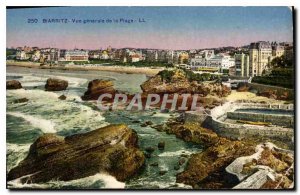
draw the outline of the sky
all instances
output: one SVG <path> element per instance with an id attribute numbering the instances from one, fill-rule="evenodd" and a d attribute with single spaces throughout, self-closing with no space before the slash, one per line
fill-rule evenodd
<path id="1" fill-rule="evenodd" d="M 291 9 L 288 7 L 46 7 L 46 8 L 6 9 L 7 23 L 7 41 L 7 47 L 29 46 L 48 47 L 54 47 L 63 49 L 72 49 L 76 48 L 85 49 L 99 49 L 108 47 L 119 48 L 129 47 L 136 48 L 171 49 L 177 50 L 184 49 L 193 49 L 210 48 L 228 46 L 240 46 L 247 45 L 252 42 L 261 41 L 276 41 L 280 42 L 284 41 L 293 42 L 293 18 Z M 50 19 L 67 19 L 68 23 L 43 23 L 43 19 L 48 21 Z M 105 23 L 93 23 L 83 24 L 84 20 L 91 20 L 93 19 L 100 20 L 104 19 Z M 132 23 L 124 23 L 122 19 L 135 21 Z M 36 19 L 37 23 L 28 23 L 32 19 Z M 81 23 L 74 23 L 73 20 L 81 20 Z M 111 19 L 111 23 L 105 21 Z"/>

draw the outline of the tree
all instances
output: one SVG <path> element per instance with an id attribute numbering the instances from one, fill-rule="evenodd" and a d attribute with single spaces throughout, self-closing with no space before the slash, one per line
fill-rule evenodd
<path id="1" fill-rule="evenodd" d="M 285 56 L 280 56 L 282 57 L 277 57 L 272 60 L 268 65 L 270 68 L 289 68 L 293 67 L 293 61 L 284 57 Z"/>

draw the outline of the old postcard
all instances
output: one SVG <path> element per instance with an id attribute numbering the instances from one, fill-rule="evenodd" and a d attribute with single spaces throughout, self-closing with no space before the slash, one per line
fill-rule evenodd
<path id="1" fill-rule="evenodd" d="M 294 7 L 186 7 L 176 6 L 158 7 L 115 7 L 111 6 L 71 7 L 6 7 L 6 159 L 7 189 L 46 189 L 50 190 L 75 189 L 172 190 L 252 190 L 256 189 L 279 190 L 294 190 L 295 114 L 294 110 L 295 96 Z"/>

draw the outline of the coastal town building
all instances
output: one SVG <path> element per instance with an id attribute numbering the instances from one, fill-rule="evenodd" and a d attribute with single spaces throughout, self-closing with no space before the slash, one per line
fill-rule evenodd
<path id="1" fill-rule="evenodd" d="M 31 57 L 27 54 L 29 53 L 27 53 L 23 50 L 17 50 L 16 55 L 16 59 L 19 60 L 27 60 Z"/>
<path id="2" fill-rule="evenodd" d="M 287 51 L 283 45 L 275 42 L 270 43 L 270 42 L 263 41 L 259 41 L 259 42 L 252 43 L 250 44 L 249 53 L 249 71 L 251 76 L 260 76 L 262 75 L 264 71 L 268 69 L 268 64 L 276 57 L 278 57 L 285 56 Z"/>
<path id="3" fill-rule="evenodd" d="M 240 54 L 235 54 L 235 74 L 236 76 L 247 77 L 249 76 L 249 55 L 242 53 Z"/>
<path id="4" fill-rule="evenodd" d="M 32 56 L 31 55 L 31 60 L 35 62 L 40 60 L 41 56 L 41 54 L 40 50 L 35 50 Z"/>
<path id="5" fill-rule="evenodd" d="M 284 51 L 284 46 L 281 45 L 275 42 L 276 43 L 272 43 L 272 56 L 275 57 L 280 57 L 284 55 L 285 49 Z"/>
<path id="6" fill-rule="evenodd" d="M 228 75 L 231 76 L 236 76 L 236 69 L 235 65 L 230 67 L 229 68 Z"/>
<path id="7" fill-rule="evenodd" d="M 163 62 L 167 62 L 168 60 L 167 56 L 168 52 L 165 50 L 159 50 L 158 53 L 158 61 Z"/>
<path id="8" fill-rule="evenodd" d="M 129 56 L 129 61 L 134 63 L 135 62 L 139 62 L 140 60 L 140 55 L 136 54 L 133 54 Z"/>
<path id="9" fill-rule="evenodd" d="M 190 59 L 190 66 L 192 70 L 207 71 L 217 72 L 215 71 L 221 72 L 223 68 L 228 70 L 230 66 L 231 67 L 234 66 L 235 62 L 233 58 L 232 58 L 227 54 L 219 54 L 215 55 L 214 52 L 214 50 L 204 50 L 196 54 L 194 58 Z"/>
<path id="10" fill-rule="evenodd" d="M 88 61 L 88 56 L 89 58 L 88 51 L 84 50 L 67 50 L 66 52 L 65 50 L 65 55 L 64 57 L 65 61 Z"/>
<path id="11" fill-rule="evenodd" d="M 265 41 L 259 41 L 261 42 L 252 43 L 250 44 L 249 55 L 249 59 L 250 67 L 249 69 L 251 76 L 261 76 L 263 72 L 267 67 L 267 66 L 271 59 L 272 53 L 272 47 L 270 43 Z"/>
<path id="12" fill-rule="evenodd" d="M 108 51 L 104 50 L 103 50 L 100 55 L 100 59 L 104 59 L 105 60 L 109 59 Z"/>
<path id="13" fill-rule="evenodd" d="M 146 61 L 152 62 L 157 61 L 158 61 L 158 54 L 157 50 L 147 50 L 146 53 Z"/>
<path id="14" fill-rule="evenodd" d="M 189 56 L 189 54 L 187 52 L 184 51 L 180 52 L 180 53 L 178 57 L 178 62 L 176 63 L 181 64 L 188 64 Z"/>
<path id="15" fill-rule="evenodd" d="M 89 59 L 99 59 L 101 54 L 101 51 L 99 50 L 91 50 L 93 51 L 89 51 Z"/>

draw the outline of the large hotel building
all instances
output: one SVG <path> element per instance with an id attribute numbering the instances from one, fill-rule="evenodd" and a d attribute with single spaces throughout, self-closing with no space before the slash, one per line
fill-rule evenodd
<path id="1" fill-rule="evenodd" d="M 264 70 L 265 70 L 269 67 L 267 67 L 268 64 L 273 58 L 278 57 L 284 55 L 284 46 L 278 45 L 277 43 L 273 43 L 271 44 L 270 42 L 260 41 L 261 42 L 252 43 L 250 44 L 249 53 L 249 70 L 250 76 L 261 76 Z"/>

